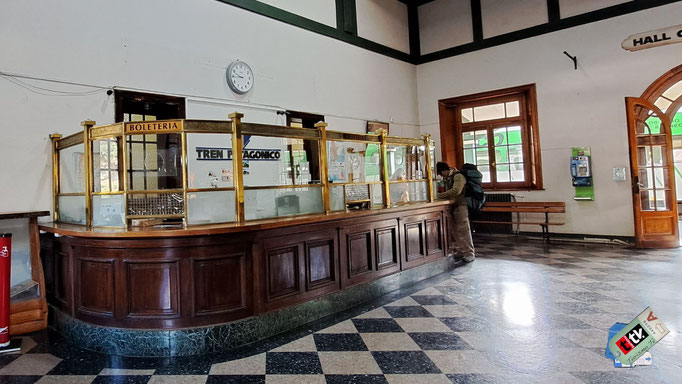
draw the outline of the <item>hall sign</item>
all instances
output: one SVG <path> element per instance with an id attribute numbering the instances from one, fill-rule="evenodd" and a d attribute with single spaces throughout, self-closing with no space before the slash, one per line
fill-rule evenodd
<path id="1" fill-rule="evenodd" d="M 168 121 L 158 122 L 154 121 L 142 122 L 133 122 L 125 123 L 125 133 L 130 134 L 150 134 L 165 133 L 178 132 L 182 131 L 183 125 L 181 119 L 176 121 Z"/>
<path id="2" fill-rule="evenodd" d="M 196 147 L 195 150 L 197 160 L 221 161 L 219 160 L 227 161 L 232 160 L 232 148 L 204 147 Z M 242 152 L 242 160 L 247 161 L 279 161 L 281 157 L 281 150 L 277 149 L 244 149 Z"/>
<path id="3" fill-rule="evenodd" d="M 631 35 L 622 42 L 622 48 L 631 51 L 635 51 L 682 42 L 682 25 L 678 25 L 672 27 Z"/>

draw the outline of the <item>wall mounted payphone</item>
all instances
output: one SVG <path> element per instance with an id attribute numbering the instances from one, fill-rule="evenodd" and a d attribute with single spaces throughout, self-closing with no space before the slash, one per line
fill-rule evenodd
<path id="1" fill-rule="evenodd" d="M 577 187 L 582 186 L 591 186 L 592 184 L 591 166 L 590 161 L 590 156 L 579 155 L 581 156 L 571 156 L 571 167 L 572 185 Z"/>

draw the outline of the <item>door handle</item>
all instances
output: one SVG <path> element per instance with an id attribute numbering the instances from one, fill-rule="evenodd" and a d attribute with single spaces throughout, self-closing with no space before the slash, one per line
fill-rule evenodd
<path id="1" fill-rule="evenodd" d="M 640 190 L 640 187 L 645 187 L 639 181 L 639 180 L 638 176 L 634 176 L 632 179 L 632 186 L 633 194 L 639 194 Z"/>

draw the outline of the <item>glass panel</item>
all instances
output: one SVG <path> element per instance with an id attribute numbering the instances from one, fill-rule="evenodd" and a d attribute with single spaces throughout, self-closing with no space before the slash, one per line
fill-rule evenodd
<path id="1" fill-rule="evenodd" d="M 646 190 L 642 190 L 641 192 L 640 190 L 640 196 L 641 210 L 644 211 L 653 211 L 654 209 L 653 191 Z"/>
<path id="2" fill-rule="evenodd" d="M 670 206 L 669 190 L 657 190 L 655 191 L 656 201 L 656 210 L 659 211 L 668 211 Z"/>
<path id="3" fill-rule="evenodd" d="M 520 145 L 510 145 L 508 148 L 509 157 L 509 161 L 512 162 L 519 162 L 519 163 L 523 162 L 523 157 L 522 146 Z"/>
<path id="4" fill-rule="evenodd" d="M 475 146 L 478 147 L 488 147 L 487 131 L 483 130 L 479 130 L 481 131 L 475 131 Z"/>
<path id="5" fill-rule="evenodd" d="M 425 177 L 425 146 L 387 146 L 387 158 L 390 180 L 419 180 Z"/>
<path id="6" fill-rule="evenodd" d="M 184 199 L 182 193 L 151 193 L 147 194 L 132 194 L 128 196 L 128 215 L 133 216 L 141 216 L 139 215 L 150 216 L 182 215 L 184 211 Z"/>
<path id="7" fill-rule="evenodd" d="M 92 225 L 99 227 L 125 227 L 125 217 L 124 213 L 125 209 L 124 205 L 126 196 L 122 195 L 96 195 L 92 196 L 93 202 L 93 218 Z"/>
<path id="8" fill-rule="evenodd" d="M 477 161 L 475 157 L 474 156 L 474 149 L 465 149 L 464 152 L 464 162 L 467 163 L 477 164 Z M 480 151 L 475 151 L 478 152 Z"/>
<path id="9" fill-rule="evenodd" d="M 381 181 L 379 144 L 370 144 L 350 142 L 329 141 L 327 144 L 327 167 L 329 180 L 333 182 L 350 182 Z"/>
<path id="10" fill-rule="evenodd" d="M 674 85 L 667 89 L 662 95 L 663 96 L 671 100 L 675 100 L 682 96 L 682 80 L 681 80 Z"/>
<path id="11" fill-rule="evenodd" d="M 519 126 L 511 126 L 507 128 L 508 135 L 507 136 L 508 144 L 522 144 L 521 127 Z"/>
<path id="12" fill-rule="evenodd" d="M 132 190 L 178 189 L 183 188 L 181 156 L 181 135 L 176 133 L 148 135 L 131 135 L 126 138 L 129 156 L 128 175 Z"/>
<path id="13" fill-rule="evenodd" d="M 640 167 L 649 166 L 651 165 L 651 156 L 650 147 L 648 146 L 641 146 L 637 148 L 638 157 L 637 155 L 638 160 L 638 164 Z"/>
<path id="14" fill-rule="evenodd" d="M 476 161 L 474 164 L 478 165 L 483 164 L 489 164 L 489 152 L 487 147 L 485 148 L 478 148 L 476 151 Z"/>
<path id="15" fill-rule="evenodd" d="M 484 106 L 474 107 L 474 121 L 478 122 L 480 121 L 484 121 L 503 118 L 505 117 L 505 106 L 503 102 L 498 104 L 488 105 Z"/>
<path id="16" fill-rule="evenodd" d="M 9 274 L 10 278 L 10 287 L 13 287 L 28 280 L 32 280 L 32 276 L 29 230 L 29 219 L 23 218 L 19 219 L 9 219 L 0 221 L 0 233 L 12 233 L 11 244 L 11 270 Z"/>
<path id="17" fill-rule="evenodd" d="M 509 163 L 508 148 L 507 146 L 496 146 L 495 149 L 495 154 L 496 162 L 499 163 Z"/>
<path id="18" fill-rule="evenodd" d="M 302 214 L 323 213 L 322 198 L 322 188 L 317 188 L 303 187 L 301 188 L 271 189 L 245 190 L 245 218 L 248 220 L 265 219 L 269 218 Z"/>
<path id="19" fill-rule="evenodd" d="M 70 223 L 86 225 L 85 196 L 59 196 L 58 201 L 59 221 L 65 223 Z"/>
<path id="20" fill-rule="evenodd" d="M 381 163 L 380 146 L 377 144 L 366 144 L 365 161 L 365 166 L 364 168 L 365 176 L 363 181 L 381 181 L 381 176 L 380 161 Z"/>
<path id="21" fill-rule="evenodd" d="M 234 183 L 232 153 L 232 134 L 187 133 L 186 137 L 187 143 L 188 173 L 188 188 L 192 189 L 211 188 L 224 188 L 233 187 Z"/>
<path id="22" fill-rule="evenodd" d="M 510 182 L 510 178 L 509 165 L 504 164 L 506 165 L 498 165 L 496 168 L 496 174 L 497 182 Z"/>
<path id="23" fill-rule="evenodd" d="M 494 145 L 497 146 L 506 145 L 507 143 L 507 136 L 506 127 L 501 127 L 503 128 L 498 128 L 494 129 L 493 133 L 494 141 Z"/>
<path id="24" fill-rule="evenodd" d="M 391 198 L 391 205 L 420 201 L 426 201 L 428 196 L 427 185 L 425 181 L 420 182 L 398 183 L 393 183 L 389 185 L 389 189 Z"/>
<path id="25" fill-rule="evenodd" d="M 670 100 L 660 97 L 655 101 L 654 105 L 660 109 L 661 109 L 662 112 L 665 113 L 667 109 L 672 103 Z"/>
<path id="26" fill-rule="evenodd" d="M 479 166 L 478 169 L 480 173 L 481 171 L 482 177 L 482 182 L 487 183 L 491 182 L 491 178 L 490 167 L 486 165 L 487 166 Z"/>
<path id="27" fill-rule="evenodd" d="M 311 155 L 317 150 L 317 141 L 297 139 L 279 138 L 259 136 L 245 136 L 243 156 L 244 186 L 262 186 L 301 185 L 320 182 L 319 175 L 318 158 Z"/>
<path id="28" fill-rule="evenodd" d="M 649 189 L 653 188 L 653 173 L 651 168 L 640 168 L 639 171 L 639 178 L 640 188 L 643 189 Z"/>
<path id="29" fill-rule="evenodd" d="M 667 168 L 658 168 L 658 167 L 653 169 L 654 172 L 655 188 L 660 189 L 669 187 L 668 172 Z"/>
<path id="30" fill-rule="evenodd" d="M 474 137 L 474 133 L 472 132 L 463 132 L 462 135 L 463 144 L 463 148 L 473 148 L 475 145 Z"/>
<path id="31" fill-rule="evenodd" d="M 60 150 L 59 153 L 60 179 L 60 193 L 85 193 L 85 165 L 84 144 L 79 144 L 74 146 Z"/>
<path id="32" fill-rule="evenodd" d="M 658 166 L 667 165 L 667 150 L 666 146 L 653 146 L 651 147 L 653 158 L 653 165 Z"/>
<path id="33" fill-rule="evenodd" d="M 664 129 L 661 125 L 661 119 L 654 114 L 652 115 L 646 119 L 645 123 L 648 129 L 644 132 L 650 132 L 650 134 L 654 134 L 665 133 Z"/>
<path id="34" fill-rule="evenodd" d="M 518 101 L 514 101 L 512 102 L 508 102 L 504 105 L 506 105 L 506 116 L 509 117 L 518 117 L 520 114 L 519 103 Z"/>
<path id="35" fill-rule="evenodd" d="M 187 221 L 189 225 L 220 223 L 231 222 L 236 221 L 235 198 L 235 191 L 213 191 L 209 192 L 193 192 L 187 194 Z"/>
<path id="36" fill-rule="evenodd" d="M 335 211 L 344 210 L 345 208 L 344 192 L 344 188 L 341 184 L 337 186 L 330 186 L 330 210 Z"/>
<path id="37" fill-rule="evenodd" d="M 118 162 L 119 158 L 118 143 L 118 139 L 112 138 L 113 139 L 95 140 L 92 143 L 93 157 L 93 180 L 94 192 L 117 192 L 122 190 L 119 184 L 119 171 Z"/>
<path id="38" fill-rule="evenodd" d="M 473 120 L 473 112 L 472 108 L 461 109 L 462 123 L 466 123 L 474 121 Z"/>
<path id="39" fill-rule="evenodd" d="M 510 165 L 511 169 L 511 181 L 518 182 L 526 181 L 525 180 L 525 176 L 524 167 L 523 163 L 515 163 L 517 164 L 512 164 Z"/>

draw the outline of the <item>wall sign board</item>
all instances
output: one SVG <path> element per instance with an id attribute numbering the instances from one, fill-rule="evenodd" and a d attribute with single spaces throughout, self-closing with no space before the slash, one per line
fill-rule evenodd
<path id="1" fill-rule="evenodd" d="M 682 42 L 682 25 L 678 25 L 670 27 L 652 31 L 631 35 L 623 41 L 621 45 L 623 49 L 630 51 L 634 51 L 678 43 Z"/>

